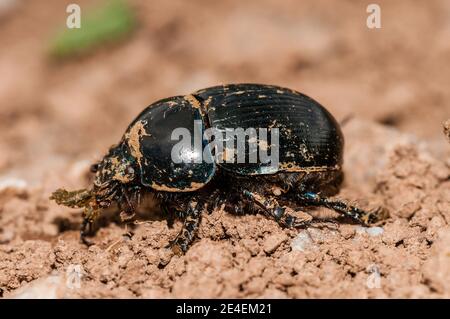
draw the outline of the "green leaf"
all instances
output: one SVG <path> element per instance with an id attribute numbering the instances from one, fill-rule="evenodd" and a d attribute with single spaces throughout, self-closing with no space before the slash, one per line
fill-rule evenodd
<path id="1" fill-rule="evenodd" d="M 51 41 L 50 50 L 50 54 L 55 57 L 61 58 L 88 52 L 96 48 L 105 43 L 115 42 L 122 39 L 132 31 L 136 24 L 135 18 L 131 9 L 123 0 L 108 0 L 100 7 L 91 10 L 85 13 L 81 7 L 81 28 L 70 29 L 66 27 L 56 38 Z"/>

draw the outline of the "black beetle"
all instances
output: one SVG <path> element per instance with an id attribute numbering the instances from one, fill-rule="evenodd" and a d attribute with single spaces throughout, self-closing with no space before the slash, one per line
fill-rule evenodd
<path id="1" fill-rule="evenodd" d="M 285 227 L 295 227 L 306 226 L 316 220 L 312 218 L 300 219 L 289 213 L 288 205 L 328 207 L 360 223 L 371 221 L 374 216 L 341 201 L 330 200 L 327 196 L 336 192 L 342 180 L 342 164 L 344 140 L 339 125 L 330 113 L 317 102 L 301 93 L 281 87 L 256 84 L 233 84 L 206 88 L 189 95 L 172 97 L 160 100 L 147 107 L 129 126 L 119 144 L 111 147 L 107 155 L 98 163 L 91 167 L 95 175 L 93 189 L 70 192 L 60 189 L 53 193 L 51 198 L 67 206 L 84 208 L 84 220 L 80 236 L 85 240 L 86 231 L 102 209 L 116 202 L 120 209 L 132 214 L 143 192 L 153 193 L 159 200 L 164 211 L 173 211 L 184 220 L 184 227 L 171 245 L 178 252 L 185 252 L 192 241 L 199 224 L 201 212 L 206 206 L 210 210 L 221 204 L 236 213 L 261 212 L 273 218 Z M 240 163 L 205 160 L 178 163 L 173 161 L 172 152 L 179 141 L 173 136 L 174 129 L 181 128 L 195 136 L 195 122 L 200 122 L 202 131 L 211 127 L 222 133 L 231 128 L 278 128 L 278 144 L 264 145 L 273 151 L 277 145 L 278 161 L 275 167 L 261 161 Z M 202 151 L 212 141 L 201 134 Z M 198 149 L 191 148 L 191 159 L 199 156 Z M 209 156 L 216 155 L 214 149 L 206 149 Z M 250 156 L 249 147 L 244 155 Z M 261 147 L 262 141 L 258 139 L 257 144 Z"/>

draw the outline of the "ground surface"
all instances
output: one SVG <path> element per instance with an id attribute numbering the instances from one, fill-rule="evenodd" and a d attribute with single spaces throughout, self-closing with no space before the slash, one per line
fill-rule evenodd
<path id="1" fill-rule="evenodd" d="M 66 4 L 62 1 L 31 2 L 6 0 L 0 8 L 0 71 L 0 296 L 117 297 L 450 297 L 450 145 L 445 137 L 443 124 L 450 116 L 450 41 L 450 2 L 444 1 L 411 2 L 407 1 L 378 1 L 382 9 L 382 30 L 368 30 L 365 25 L 367 2 L 295 1 L 216 2 L 198 1 L 132 1 L 141 24 L 128 39 L 81 57 L 61 62 L 51 61 L 46 54 L 46 44 L 55 27 L 64 23 Z M 170 229 L 164 218 L 150 203 L 142 209 L 136 223 L 126 226 L 109 218 L 93 239 L 96 244 L 88 248 L 78 242 L 78 229 L 81 218 L 80 212 L 55 205 L 47 199 L 57 187 L 80 188 L 89 184 L 88 164 L 100 158 L 110 145 L 119 140 L 126 126 L 144 106 L 159 98 L 186 93 L 203 87 L 230 82 L 260 82 L 290 87 L 306 93 L 321 102 L 341 121 L 345 120 L 345 184 L 339 196 L 353 201 L 364 208 L 383 206 L 391 213 L 385 224 L 367 229 L 354 225 L 330 223 L 306 230 L 284 230 L 262 216 L 234 216 L 220 210 L 203 217 L 198 240 L 184 256 L 173 256 L 164 248 L 179 230 L 179 222 Z M 86 1 L 78 1 L 82 8 L 90 4 Z M 324 209 L 314 214 L 332 214 Z M 133 236 L 122 236 L 131 229 Z"/>

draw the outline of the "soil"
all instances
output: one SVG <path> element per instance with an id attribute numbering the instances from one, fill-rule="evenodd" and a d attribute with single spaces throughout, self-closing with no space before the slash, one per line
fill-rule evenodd
<path id="1" fill-rule="evenodd" d="M 139 27 L 126 40 L 65 61 L 52 61 L 47 54 L 47 45 L 56 27 L 65 22 L 67 1 L 28 2 L 16 0 L 0 7 L 0 71 L 0 287 L 0 297 L 69 297 L 220 298 L 224 297 L 301 298 L 402 298 L 429 297 L 450 298 L 450 146 L 449 142 L 450 84 L 450 3 L 444 0 L 419 3 L 407 1 L 377 1 L 382 10 L 382 29 L 372 30 L 366 27 L 366 4 L 362 2 L 288 1 L 265 0 L 256 2 L 164 1 L 129 1 L 137 13 Z M 59 206 L 47 199 L 59 186 L 74 189 L 86 187 L 90 182 L 89 165 L 102 157 L 108 147 L 119 140 L 129 122 L 147 105 L 159 98 L 187 93 L 203 87 L 232 82 L 258 82 L 289 87 L 310 95 L 326 106 L 342 124 L 346 142 L 344 164 L 345 182 L 338 196 L 366 209 L 383 207 L 390 215 L 384 223 L 367 228 L 351 224 L 326 222 L 307 229 L 283 229 L 275 222 L 259 215 L 236 216 L 222 210 L 203 215 L 197 240 L 183 257 L 174 255 L 166 247 L 182 225 L 178 221 L 171 227 L 151 199 L 147 199 L 134 220 L 122 224 L 114 211 L 106 212 L 91 248 L 79 243 L 80 211 Z M 334 214 L 324 208 L 308 212 L 322 216 Z M 93 5 L 85 1 L 78 1 L 81 7 Z"/>

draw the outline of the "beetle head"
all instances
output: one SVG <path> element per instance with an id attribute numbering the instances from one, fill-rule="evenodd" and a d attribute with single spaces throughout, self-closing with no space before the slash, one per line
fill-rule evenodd
<path id="1" fill-rule="evenodd" d="M 108 207 L 112 202 L 117 200 L 121 196 L 124 185 L 132 183 L 135 179 L 135 170 L 131 161 L 127 159 L 127 154 L 120 145 L 111 148 L 106 156 L 98 163 L 91 166 L 91 172 L 95 173 L 93 189 L 82 189 L 74 191 L 68 191 L 64 189 L 59 189 L 54 192 L 50 198 L 54 200 L 59 204 L 74 208 L 84 208 L 85 214 L 89 216 L 102 208 Z"/>
<path id="2" fill-rule="evenodd" d="M 95 173 L 94 186 L 97 187 L 103 187 L 109 184 L 114 183 L 118 183 L 127 184 L 131 182 L 135 179 L 135 169 L 131 161 L 126 158 L 126 154 L 123 150 L 123 147 L 120 145 L 111 148 L 108 153 L 100 162 L 95 164 L 91 166 L 91 171 Z"/>
<path id="3" fill-rule="evenodd" d="M 118 145 L 111 148 L 106 156 L 98 163 L 91 166 L 91 171 L 95 173 L 93 190 L 97 199 L 101 206 L 108 206 L 109 204 L 120 189 L 120 186 L 131 183 L 135 180 L 136 174 L 136 170 L 131 160 L 127 159 L 127 154 L 122 145 Z"/>
<path id="4" fill-rule="evenodd" d="M 99 163 L 95 164 L 91 167 L 91 171 L 95 173 L 94 185 L 97 187 L 101 187 L 106 184 L 110 183 L 119 182 L 123 184 L 127 184 L 134 180 L 135 176 L 135 171 L 133 167 L 129 161 L 124 158 L 120 158 L 115 156 L 111 157 L 107 156 Z"/>

